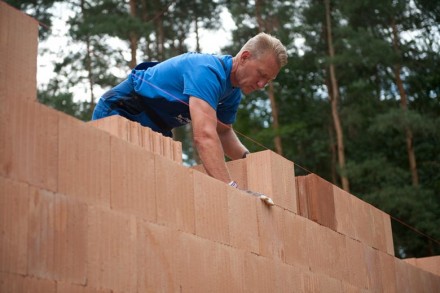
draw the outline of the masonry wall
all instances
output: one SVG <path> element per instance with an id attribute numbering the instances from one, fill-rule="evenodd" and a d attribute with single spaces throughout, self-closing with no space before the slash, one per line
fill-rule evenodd
<path id="1" fill-rule="evenodd" d="M 0 292 L 297 292 L 440 292 L 440 277 L 436 271 L 394 257 L 389 216 L 314 175 L 295 177 L 293 163 L 269 151 L 251 154 L 245 159 L 227 163 L 233 175 L 243 188 L 265 193 L 273 198 L 275 206 L 269 208 L 258 199 L 205 175 L 202 165 L 191 169 L 181 164 L 181 144 L 152 132 L 120 117 L 112 117 L 99 121 L 85 123 L 37 103 L 35 98 L 35 57 L 21 78 L 30 82 L 33 92 L 24 90 L 14 75 L 6 75 L 1 66 L 0 95 L 0 280 Z M 35 56 L 35 46 L 37 35 L 37 23 L 0 1 L 0 51 L 1 65 L 7 64 L 17 56 Z"/>

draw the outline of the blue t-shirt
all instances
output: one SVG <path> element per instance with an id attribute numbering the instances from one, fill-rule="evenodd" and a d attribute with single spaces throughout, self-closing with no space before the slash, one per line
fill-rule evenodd
<path id="1" fill-rule="evenodd" d="M 230 77 L 232 66 L 232 56 L 227 55 L 221 56 L 197 53 L 186 53 L 167 60 L 145 70 L 139 70 L 133 69 L 127 80 L 112 89 L 112 95 L 105 97 L 108 102 L 113 102 L 122 97 L 127 97 L 135 93 L 143 98 L 143 102 L 150 107 L 170 129 L 189 123 L 191 119 L 189 109 L 189 97 L 194 96 L 207 102 L 217 112 L 217 119 L 226 124 L 231 124 L 236 121 L 236 116 L 241 97 L 241 89 L 232 87 Z"/>

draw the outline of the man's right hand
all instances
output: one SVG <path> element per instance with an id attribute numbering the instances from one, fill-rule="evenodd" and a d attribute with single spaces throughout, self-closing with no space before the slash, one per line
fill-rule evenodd
<path id="1" fill-rule="evenodd" d="M 273 200 L 271 198 L 264 194 L 248 190 L 245 190 L 247 193 L 253 196 L 255 196 L 261 199 L 265 204 L 269 206 L 273 206 L 274 204 Z"/>

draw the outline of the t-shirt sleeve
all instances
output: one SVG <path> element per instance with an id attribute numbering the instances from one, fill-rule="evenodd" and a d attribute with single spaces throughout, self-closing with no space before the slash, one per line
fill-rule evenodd
<path id="1" fill-rule="evenodd" d="M 224 79 L 216 66 L 210 64 L 208 65 L 204 65 L 194 66 L 193 70 L 189 70 L 184 73 L 184 94 L 189 96 L 193 96 L 201 99 L 205 101 L 215 110 L 217 110 L 219 98 L 222 94 L 222 89 L 224 86 Z"/>

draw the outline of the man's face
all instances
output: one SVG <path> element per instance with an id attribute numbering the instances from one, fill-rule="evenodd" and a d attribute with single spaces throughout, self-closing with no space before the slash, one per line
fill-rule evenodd
<path id="1" fill-rule="evenodd" d="M 264 88 L 268 83 L 275 79 L 280 69 L 273 54 L 268 53 L 268 54 L 262 56 L 258 59 L 254 58 L 249 51 L 243 51 L 239 58 L 239 63 L 235 75 L 236 87 L 240 88 L 244 94 L 248 94 L 256 90 Z"/>

